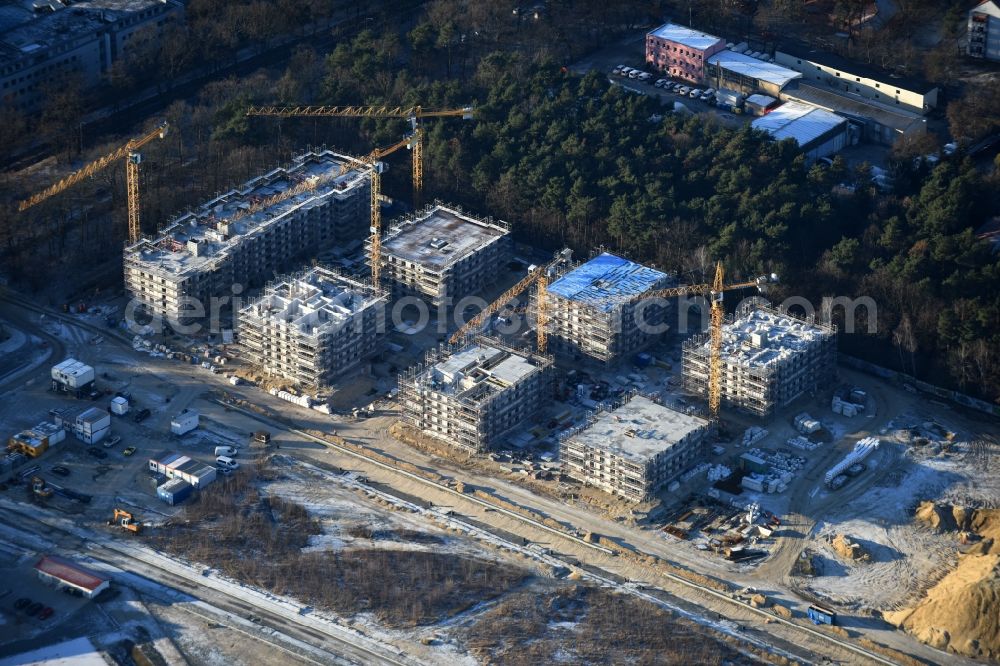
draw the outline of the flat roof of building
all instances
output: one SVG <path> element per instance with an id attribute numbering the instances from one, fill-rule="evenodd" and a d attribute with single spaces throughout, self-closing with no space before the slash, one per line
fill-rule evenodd
<path id="1" fill-rule="evenodd" d="M 746 98 L 745 103 L 752 104 L 765 108 L 778 101 L 773 97 L 761 94 L 753 94 Z"/>
<path id="2" fill-rule="evenodd" d="M 548 285 L 547 292 L 573 301 L 577 301 L 607 312 L 627 299 L 664 286 L 673 279 L 665 273 L 608 253 L 603 253 L 570 271 Z"/>
<path id="3" fill-rule="evenodd" d="M 506 225 L 478 219 L 443 205 L 435 205 L 416 216 L 394 223 L 382 243 L 382 254 L 395 256 L 405 261 L 412 262 L 432 271 L 439 272 L 510 233 Z"/>
<path id="4" fill-rule="evenodd" d="M 585 446 L 605 450 L 625 459 L 639 463 L 649 461 L 661 452 L 667 451 L 689 435 L 708 426 L 709 422 L 705 419 L 680 412 L 656 403 L 638 394 L 628 402 L 614 410 L 600 413 L 591 424 L 567 438 Z"/>
<path id="5" fill-rule="evenodd" d="M 709 48 L 723 40 L 719 37 L 706 33 L 681 25 L 673 23 L 667 23 L 652 31 L 648 34 L 659 38 L 675 42 L 694 49 L 701 50 L 705 50 Z"/>
<path id="6" fill-rule="evenodd" d="M 204 204 L 196 211 L 183 215 L 161 231 L 161 236 L 155 240 L 144 239 L 126 249 L 126 263 L 133 260 L 144 269 L 172 277 L 204 269 L 233 252 L 244 241 L 301 209 L 315 206 L 330 198 L 346 197 L 367 182 L 371 167 L 359 167 L 352 158 L 329 151 L 318 153 L 311 152 L 297 157 L 290 167 L 277 169 L 249 181 L 241 188 L 232 190 Z M 272 198 L 297 188 L 302 190 L 275 203 L 268 203 Z"/>
<path id="7" fill-rule="evenodd" d="M 56 11 L 37 13 L 31 10 L 31 3 L 5 2 L 0 8 L 0 43 L 4 48 L 0 52 L 0 62 L 11 62 L 49 49 L 54 45 L 92 40 L 96 42 L 96 35 L 103 31 L 111 24 L 125 17 L 152 7 L 181 7 L 178 3 L 159 0 L 84 0 L 65 7 L 58 3 L 49 3 Z"/>
<path id="8" fill-rule="evenodd" d="M 373 286 L 322 267 L 315 267 L 303 273 L 288 276 L 268 285 L 260 299 L 252 303 L 241 311 L 241 317 L 257 318 L 290 329 L 301 335 L 313 336 L 329 332 L 350 321 L 354 315 L 385 300 L 385 296 L 377 294 Z"/>
<path id="9" fill-rule="evenodd" d="M 876 101 L 863 98 L 853 93 L 817 86 L 804 79 L 796 82 L 782 91 L 782 96 L 791 101 L 799 101 L 834 112 L 872 121 L 901 133 L 911 131 L 915 126 L 921 128 L 926 127 L 926 119 L 920 115 L 901 108 L 891 108 Z"/>
<path id="10" fill-rule="evenodd" d="M 709 65 L 717 65 L 726 70 L 775 85 L 781 88 L 793 80 L 802 77 L 801 73 L 772 62 L 757 59 L 747 55 L 726 49 L 711 56 L 707 61 Z"/>
<path id="11" fill-rule="evenodd" d="M 805 351 L 818 341 L 835 335 L 835 330 L 831 327 L 819 324 L 813 324 L 768 308 L 754 309 L 741 317 L 723 326 L 721 355 L 726 363 L 753 368 L 766 368 Z M 701 348 L 708 355 L 710 342 L 706 339 Z"/>
<path id="12" fill-rule="evenodd" d="M 926 94 L 936 89 L 936 85 L 917 77 L 895 74 L 825 51 L 814 49 L 808 46 L 791 42 L 781 44 L 776 50 L 799 59 L 805 60 L 857 76 L 875 80 L 881 83 L 891 84 L 900 89 L 904 89 L 922 94 Z"/>
<path id="13" fill-rule="evenodd" d="M 86 568 L 54 555 L 46 555 L 35 566 L 36 570 L 73 586 L 90 591 L 96 590 L 102 585 L 109 581 Z"/>
<path id="14" fill-rule="evenodd" d="M 836 128 L 847 123 L 845 118 L 815 106 L 795 101 L 789 101 L 775 108 L 766 115 L 756 119 L 751 124 L 753 128 L 767 132 L 776 140 L 791 138 L 795 140 L 800 147 Z"/>
<path id="15" fill-rule="evenodd" d="M 527 378 L 534 373 L 551 365 L 551 359 L 494 345 L 487 341 L 478 341 L 460 349 L 426 369 L 415 378 L 417 382 L 436 391 L 477 402 L 505 390 Z"/>

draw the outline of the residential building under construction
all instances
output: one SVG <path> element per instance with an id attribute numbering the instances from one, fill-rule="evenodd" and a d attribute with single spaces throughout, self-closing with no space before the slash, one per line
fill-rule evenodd
<path id="1" fill-rule="evenodd" d="M 156 239 L 144 239 L 124 249 L 125 286 L 150 314 L 161 316 L 172 322 L 185 323 L 201 313 L 190 308 L 192 299 L 200 303 L 208 317 L 212 298 L 232 297 L 250 287 L 262 285 L 276 274 L 285 271 L 293 260 L 310 256 L 332 244 L 365 237 L 370 223 L 370 169 L 330 151 L 301 154 L 289 168 L 278 168 L 212 200 L 173 221 Z"/>
<path id="2" fill-rule="evenodd" d="M 554 363 L 549 357 L 508 347 L 495 340 L 483 338 L 462 347 L 445 347 L 428 353 L 425 363 L 411 368 L 399 377 L 399 391 L 404 421 L 428 434 L 470 451 L 480 453 L 494 448 L 517 427 L 525 427 L 541 406 L 550 400 Z"/>
<path id="3" fill-rule="evenodd" d="M 570 356 L 587 356 L 605 363 L 611 363 L 648 345 L 664 328 L 671 308 L 664 299 L 641 299 L 644 294 L 675 285 L 674 278 L 660 271 L 605 252 L 569 271 L 547 285 L 546 304 L 548 343 L 553 354 Z"/>
<path id="4" fill-rule="evenodd" d="M 630 501 L 638 502 L 647 499 L 682 473 L 699 454 L 710 425 L 706 419 L 682 413 L 661 405 L 641 395 L 636 395 L 613 410 L 595 413 L 583 427 L 566 432 L 561 438 L 560 457 L 566 474 L 583 483 Z"/>
<path id="5" fill-rule="evenodd" d="M 261 296 L 239 311 L 239 338 L 249 361 L 270 375 L 284 378 L 303 386 L 326 387 L 336 377 L 359 366 L 362 362 L 379 352 L 385 336 L 384 317 L 386 298 L 367 283 L 340 275 L 327 269 L 316 267 L 302 273 L 285 277 L 268 285 Z"/>
<path id="6" fill-rule="evenodd" d="M 420 297 L 436 305 L 444 305 L 449 297 L 456 301 L 494 283 L 511 256 L 512 242 L 507 223 L 489 218 L 476 218 L 456 208 L 436 203 L 412 215 L 402 218 L 393 223 L 381 241 L 381 255 L 383 275 L 391 280 L 394 296 L 408 295 Z"/>
<path id="7" fill-rule="evenodd" d="M 787 405 L 803 393 L 830 385 L 834 378 L 836 358 L 836 330 L 833 326 L 805 321 L 770 308 L 758 307 L 723 325 L 722 334 L 720 387 L 722 403 L 763 418 L 770 417 L 777 409 Z M 710 336 L 706 333 L 691 338 L 683 344 L 683 380 L 687 391 L 707 397 L 710 366 Z"/>

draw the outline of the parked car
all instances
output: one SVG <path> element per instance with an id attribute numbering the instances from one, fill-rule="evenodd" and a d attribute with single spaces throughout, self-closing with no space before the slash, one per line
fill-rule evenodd
<path id="1" fill-rule="evenodd" d="M 46 620 L 54 614 L 54 610 L 50 607 L 46 607 L 38 614 L 38 619 L 42 620 Z"/>
<path id="2" fill-rule="evenodd" d="M 102 445 L 106 448 L 110 448 L 116 445 L 121 442 L 121 437 L 117 435 L 107 438 L 107 441 Z"/>
<path id="3" fill-rule="evenodd" d="M 27 615 L 32 617 L 38 614 L 44 607 L 43 603 L 38 602 L 33 603 L 24 610 Z"/>
<path id="4" fill-rule="evenodd" d="M 31 605 L 32 601 L 28 597 L 23 597 L 18 599 L 14 604 L 14 608 L 17 610 L 21 610 Z"/>
<path id="5" fill-rule="evenodd" d="M 622 65 L 617 65 L 619 66 L 614 67 L 612 71 L 612 74 L 616 75 L 620 75 L 621 71 L 623 67 Z"/>
<path id="6" fill-rule="evenodd" d="M 698 98 L 702 93 L 702 91 L 697 88 L 693 88 L 695 89 L 690 90 L 688 94 L 689 98 Z"/>
<path id="7" fill-rule="evenodd" d="M 55 466 L 51 468 L 51 472 L 59 476 L 65 477 L 70 475 L 71 471 L 64 466 Z"/>
<path id="8" fill-rule="evenodd" d="M 629 78 L 634 79 L 638 79 L 641 74 L 644 73 L 639 70 L 633 69 L 628 74 Z"/>
<path id="9" fill-rule="evenodd" d="M 87 449 L 87 453 L 91 456 L 98 459 L 103 459 L 107 458 L 107 453 L 98 448 L 92 447 Z"/>
<path id="10" fill-rule="evenodd" d="M 133 455 L 136 451 L 137 450 L 135 446 L 130 446 L 123 450 L 123 455 L 125 456 L 129 456 Z"/>
<path id="11" fill-rule="evenodd" d="M 662 88 L 667 83 L 666 79 L 661 78 L 657 80 L 654 84 L 655 87 L 659 87 Z"/>
<path id="12" fill-rule="evenodd" d="M 715 96 L 715 92 L 703 92 L 701 96 L 700 95 L 700 100 L 706 102 L 710 102 L 714 101 Z"/>
<path id="13" fill-rule="evenodd" d="M 639 80 L 643 82 L 648 82 L 652 77 L 653 76 L 649 73 L 645 72 L 641 72 L 638 77 L 638 81 Z"/>
<path id="14" fill-rule="evenodd" d="M 135 413 L 134 420 L 137 424 L 141 422 L 150 416 L 150 411 L 147 407 L 139 410 Z"/>

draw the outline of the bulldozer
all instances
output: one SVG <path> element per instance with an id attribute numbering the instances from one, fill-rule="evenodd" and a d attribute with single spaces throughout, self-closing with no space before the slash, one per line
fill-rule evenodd
<path id="1" fill-rule="evenodd" d="M 46 482 L 41 477 L 35 476 L 31 478 L 31 489 L 35 496 L 42 499 L 47 499 L 53 496 L 54 490 L 46 484 Z"/>
<path id="2" fill-rule="evenodd" d="M 130 512 L 123 510 L 119 508 L 115 508 L 113 518 L 108 521 L 108 525 L 118 525 L 122 528 L 133 533 L 138 534 L 142 528 L 142 523 L 135 518 Z"/>

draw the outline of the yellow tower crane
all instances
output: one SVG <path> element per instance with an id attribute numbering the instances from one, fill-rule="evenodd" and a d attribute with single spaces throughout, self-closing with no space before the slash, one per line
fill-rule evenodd
<path id="1" fill-rule="evenodd" d="M 710 419 L 718 421 L 720 412 L 722 392 L 721 387 L 722 362 L 721 355 L 724 315 L 723 300 L 725 291 L 755 287 L 762 292 L 766 289 L 766 285 L 777 281 L 777 275 L 762 276 L 753 281 L 726 285 L 724 281 L 724 272 L 722 263 L 718 261 L 712 284 L 695 284 L 653 291 L 635 296 L 632 300 L 686 296 L 707 296 L 710 302 L 710 352 L 708 398 Z"/>
<path id="2" fill-rule="evenodd" d="M 544 303 L 548 280 L 558 266 L 563 263 L 568 263 L 571 259 L 572 252 L 568 248 L 557 253 L 553 261 L 546 265 L 532 268 L 528 274 L 461 327 L 449 338 L 449 344 L 456 344 L 472 332 L 480 328 L 488 318 L 499 311 L 508 303 L 536 283 L 537 318 L 536 323 L 537 345 L 539 351 L 545 353 L 547 346 L 547 339 L 545 333 L 547 318 Z"/>
<path id="3" fill-rule="evenodd" d="M 768 284 L 778 281 L 776 275 L 758 277 L 755 281 L 725 285 L 723 266 L 718 262 L 712 284 L 695 284 L 664 289 L 643 293 L 621 302 L 622 306 L 638 300 L 687 296 L 707 296 L 710 301 L 710 351 L 708 400 L 711 419 L 718 422 L 721 404 L 721 382 L 722 364 L 721 353 L 724 316 L 723 301 L 724 291 L 755 287 L 763 292 Z M 536 331 L 537 349 L 544 354 L 547 348 L 547 329 L 548 319 L 546 303 L 548 280 L 557 264 L 565 258 L 565 249 L 553 263 L 545 267 L 535 269 L 454 333 L 448 341 L 453 345 L 473 331 L 481 327 L 485 321 L 533 284 L 537 284 L 536 298 L 537 302 Z"/>
<path id="4" fill-rule="evenodd" d="M 252 106 L 248 108 L 246 116 L 293 117 L 346 117 L 401 118 L 409 120 L 412 131 L 412 174 L 414 207 L 419 207 L 423 189 L 423 130 L 418 121 L 423 118 L 444 117 L 461 117 L 466 120 L 473 119 L 473 106 L 467 106 L 460 109 L 443 109 L 433 110 L 420 107 L 384 106 L 300 106 Z"/>
<path id="5" fill-rule="evenodd" d="M 61 192 L 100 171 L 120 159 L 126 159 L 126 182 L 128 213 L 128 237 L 130 243 L 136 243 L 141 235 L 139 189 L 139 167 L 141 160 L 140 148 L 154 140 L 164 138 L 167 132 L 168 124 L 164 122 L 142 137 L 134 138 L 116 150 L 88 164 L 81 169 L 63 178 L 49 187 L 18 203 L 18 210 L 23 211 Z"/>

